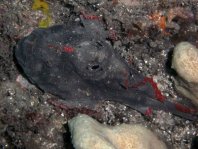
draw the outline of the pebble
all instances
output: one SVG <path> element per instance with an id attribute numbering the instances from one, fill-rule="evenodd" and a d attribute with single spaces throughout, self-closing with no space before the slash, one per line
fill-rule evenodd
<path id="1" fill-rule="evenodd" d="M 75 149 L 167 149 L 166 145 L 152 132 L 148 129 L 140 125 L 135 124 L 133 125 L 127 124 L 123 124 L 115 126 L 110 126 L 112 127 L 102 124 L 101 124 L 92 118 L 88 116 L 83 114 L 80 114 L 76 117 L 75 117 L 68 122 L 69 125 L 69 129 L 71 133 L 72 142 Z"/>

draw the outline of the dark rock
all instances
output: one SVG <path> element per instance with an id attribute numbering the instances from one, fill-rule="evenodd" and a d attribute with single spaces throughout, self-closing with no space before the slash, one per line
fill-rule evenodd
<path id="1" fill-rule="evenodd" d="M 198 147 L 198 136 L 195 136 L 192 141 L 192 144 L 190 149 L 197 149 Z"/>

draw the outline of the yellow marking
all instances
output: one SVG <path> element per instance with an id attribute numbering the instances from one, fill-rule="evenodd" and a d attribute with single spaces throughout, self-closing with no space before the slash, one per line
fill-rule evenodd
<path id="1" fill-rule="evenodd" d="M 49 6 L 47 2 L 44 1 L 46 0 L 34 0 L 34 2 L 32 6 L 32 9 L 36 11 L 37 10 L 41 10 L 42 12 L 46 17 L 39 22 L 39 27 L 42 28 L 47 28 L 50 24 L 52 19 L 51 18 L 50 12 L 49 10 Z"/>

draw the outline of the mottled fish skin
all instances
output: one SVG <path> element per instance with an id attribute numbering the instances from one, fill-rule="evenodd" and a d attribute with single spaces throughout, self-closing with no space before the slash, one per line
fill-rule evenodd
<path id="1" fill-rule="evenodd" d="M 97 31 L 89 30 L 88 22 L 82 24 L 82 22 L 72 22 L 67 25 L 59 25 L 51 27 L 47 29 L 36 29 L 28 36 L 20 40 L 15 50 L 16 59 L 27 77 L 30 81 L 44 91 L 58 96 L 65 100 L 78 102 L 80 104 L 93 106 L 101 100 L 111 100 L 121 102 L 142 113 L 144 113 L 149 106 L 156 110 L 163 110 L 171 112 L 174 114 L 190 120 L 197 120 L 197 115 L 193 113 L 182 112 L 175 108 L 175 104 L 168 101 L 160 101 L 156 99 L 154 91 L 149 83 L 137 88 L 128 88 L 123 84 L 127 80 L 129 84 L 136 84 L 145 78 L 134 70 L 129 68 L 127 64 L 118 56 L 113 49 L 111 44 L 106 40 L 105 36 L 97 37 L 99 29 L 100 31 L 105 32 L 103 28 L 98 23 L 90 25 L 94 28 L 98 27 Z"/>

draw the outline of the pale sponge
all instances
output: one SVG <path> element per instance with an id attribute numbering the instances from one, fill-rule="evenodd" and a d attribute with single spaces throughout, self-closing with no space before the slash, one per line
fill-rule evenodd
<path id="1" fill-rule="evenodd" d="M 101 124 L 92 118 L 86 115 L 81 114 L 69 121 L 69 128 L 71 133 L 72 141 L 73 145 L 75 149 L 167 149 L 165 144 L 160 140 L 148 129 L 140 125 L 135 125 L 123 124 L 118 126 L 110 127 L 107 126 L 103 124 Z"/>
<path id="2" fill-rule="evenodd" d="M 180 42 L 175 48 L 173 53 L 172 64 L 172 68 L 174 68 L 178 74 L 178 75 L 184 79 L 188 82 L 191 82 L 198 83 L 198 49 L 193 45 L 188 42 Z"/>
<path id="3" fill-rule="evenodd" d="M 193 103 L 197 106 L 198 106 L 198 50 L 195 46 L 188 42 L 181 42 L 174 48 L 172 60 L 172 68 L 175 69 L 178 75 L 179 76 L 175 78 L 175 86 L 178 92 L 182 94 L 188 98 L 192 100 Z"/>

